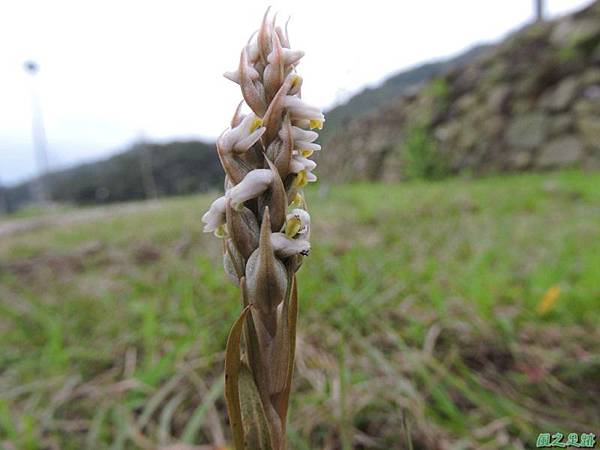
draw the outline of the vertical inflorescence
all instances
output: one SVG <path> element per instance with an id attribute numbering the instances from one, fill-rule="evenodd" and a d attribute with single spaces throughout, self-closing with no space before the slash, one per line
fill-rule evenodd
<path id="1" fill-rule="evenodd" d="M 312 172 L 316 165 L 309 157 L 321 147 L 314 142 L 318 136 L 314 129 L 322 129 L 324 117 L 320 109 L 308 105 L 301 100 L 302 79 L 295 70 L 304 52 L 291 49 L 287 33 L 269 19 L 267 10 L 261 26 L 241 52 L 238 70 L 224 75 L 240 86 L 243 98 L 233 117 L 230 128 L 221 135 L 217 142 L 217 149 L 225 174 L 225 195 L 214 201 L 202 219 L 205 224 L 204 231 L 211 232 L 223 239 L 225 272 L 242 290 L 242 313 L 231 330 L 227 345 L 225 374 L 226 382 L 225 393 L 236 449 L 284 449 L 286 420 L 294 355 L 297 305 L 295 274 L 310 249 L 310 218 L 302 192 L 303 187 L 317 178 Z M 241 114 L 245 104 L 252 112 Z M 241 353 L 242 335 L 245 351 Z"/>

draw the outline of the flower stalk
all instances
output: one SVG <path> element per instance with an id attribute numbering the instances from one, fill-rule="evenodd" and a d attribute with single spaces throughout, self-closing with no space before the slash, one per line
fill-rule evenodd
<path id="1" fill-rule="evenodd" d="M 266 11 L 261 26 L 242 50 L 237 71 L 225 73 L 225 77 L 239 85 L 243 99 L 234 114 L 230 126 L 217 140 L 217 151 L 225 173 L 225 194 L 214 201 L 203 218 L 205 232 L 212 232 L 223 241 L 224 254 L 223 263 L 227 276 L 241 288 L 242 311 L 231 330 L 227 342 L 225 368 L 225 397 L 236 450 L 284 450 L 286 446 L 285 432 L 294 361 L 298 304 L 296 273 L 310 250 L 310 218 L 302 190 L 307 183 L 317 181 L 313 171 L 317 165 L 309 158 L 322 147 L 314 142 L 319 135 L 313 130 L 322 128 L 324 117 L 320 109 L 306 104 L 301 98 L 302 78 L 296 73 L 296 67 L 305 53 L 291 49 L 287 29 L 279 27 Z M 243 107 L 249 108 L 251 112 L 242 114 Z"/>

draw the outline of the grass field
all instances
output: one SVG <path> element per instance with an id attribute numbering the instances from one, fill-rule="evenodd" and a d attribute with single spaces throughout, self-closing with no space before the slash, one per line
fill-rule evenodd
<path id="1" fill-rule="evenodd" d="M 299 341 L 289 434 L 290 449 L 408 449 L 408 433 L 414 449 L 533 449 L 538 432 L 600 432 L 600 173 L 563 172 L 397 185 L 354 185 L 315 189 L 307 193 L 313 219 L 313 250 L 299 273 L 300 293 Z M 174 444 L 225 444 L 229 435 L 222 395 L 223 352 L 227 333 L 239 310 L 238 289 L 224 280 L 219 239 L 201 233 L 200 217 L 213 197 L 205 195 L 113 208 L 66 212 L 63 217 L 35 218 L 0 237 L 0 447 L 7 450 L 204 448 Z"/>

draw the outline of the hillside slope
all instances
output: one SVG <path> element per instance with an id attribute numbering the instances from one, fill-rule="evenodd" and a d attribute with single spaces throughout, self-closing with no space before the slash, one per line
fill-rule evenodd
<path id="1" fill-rule="evenodd" d="M 320 155 L 320 172 L 338 180 L 375 179 L 397 180 L 413 174 L 454 173 L 466 170 L 477 173 L 511 170 L 541 169 L 571 166 L 599 167 L 600 161 L 600 1 L 584 10 L 552 22 L 532 25 L 514 34 L 501 44 L 486 51 L 467 64 L 457 67 L 438 77 L 416 92 L 411 92 L 333 130 L 324 143 L 326 148 Z"/>
<path id="2" fill-rule="evenodd" d="M 81 204 L 104 203 L 141 199 L 156 196 L 181 195 L 193 192 L 200 192 L 219 187 L 223 180 L 222 170 L 213 144 L 196 141 L 175 141 L 164 144 L 150 143 L 136 144 L 129 149 L 104 160 L 80 165 L 52 173 L 47 176 L 46 184 L 49 188 L 52 201 Z M 34 184 L 39 181 L 32 180 L 4 190 L 4 198 L 9 211 L 14 211 L 30 201 Z"/>
<path id="3" fill-rule="evenodd" d="M 366 114 L 412 90 L 416 89 L 436 76 L 442 75 L 451 69 L 468 63 L 488 49 L 490 45 L 477 45 L 453 58 L 425 63 L 396 74 L 388 78 L 378 87 L 365 89 L 353 96 L 346 102 L 333 108 L 326 112 L 327 126 L 321 131 L 321 139 L 325 140 L 339 129 L 344 126 L 352 119 Z"/>

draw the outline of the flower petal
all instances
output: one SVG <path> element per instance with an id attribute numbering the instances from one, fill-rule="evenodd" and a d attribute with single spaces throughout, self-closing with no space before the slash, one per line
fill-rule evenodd
<path id="1" fill-rule="evenodd" d="M 310 130 L 305 130 L 299 127 L 293 126 L 292 128 L 292 132 L 294 140 L 307 142 L 311 142 L 315 141 L 318 137 L 318 133 Z"/>
<path id="2" fill-rule="evenodd" d="M 304 239 L 291 239 L 283 233 L 271 233 L 271 243 L 274 253 L 281 258 L 286 258 L 298 254 L 306 256 L 310 251 L 311 246 L 309 241 Z"/>
<path id="3" fill-rule="evenodd" d="M 269 187 L 273 180 L 273 172 L 268 169 L 256 169 L 249 172 L 239 184 L 227 191 L 226 196 L 232 203 L 233 206 L 235 207 L 250 199 L 255 198 L 264 192 Z"/>
<path id="4" fill-rule="evenodd" d="M 290 172 L 294 173 L 298 173 L 304 170 L 308 171 L 312 171 L 316 166 L 315 162 L 302 156 L 296 155 L 294 155 L 290 164 Z"/>
<path id="5" fill-rule="evenodd" d="M 313 121 L 324 121 L 324 116 L 319 108 L 309 105 L 304 102 L 297 96 L 288 95 L 284 99 L 283 103 L 285 107 L 289 110 L 291 115 L 293 119 L 307 119 Z"/>
<path id="6" fill-rule="evenodd" d="M 203 231 L 206 232 L 214 232 L 218 230 L 220 226 L 225 225 L 225 216 L 227 200 L 225 196 L 223 196 L 218 198 L 210 205 L 209 209 L 203 216 L 201 220 L 205 225 Z"/>
<path id="7" fill-rule="evenodd" d="M 299 208 L 294 208 L 286 217 L 286 233 L 289 237 L 293 237 L 299 234 L 304 234 L 308 235 L 310 232 L 310 214 L 306 210 Z M 292 233 L 288 233 L 288 223 L 293 223 L 292 229 L 296 232 Z"/>

